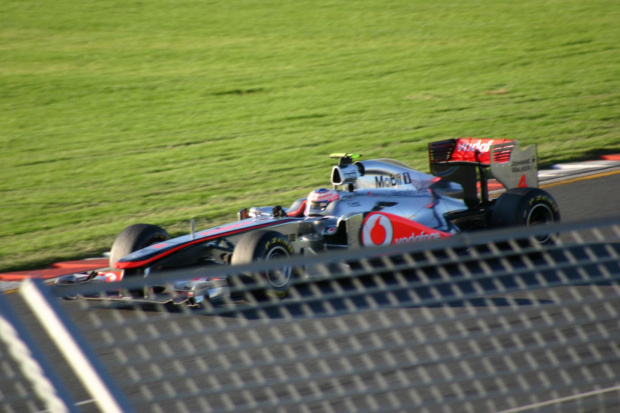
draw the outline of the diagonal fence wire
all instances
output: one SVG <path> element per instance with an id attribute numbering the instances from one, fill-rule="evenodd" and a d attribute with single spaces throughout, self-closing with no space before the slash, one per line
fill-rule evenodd
<path id="1" fill-rule="evenodd" d="M 235 276 L 241 272 L 273 269 L 285 262 L 214 268 L 208 273 L 231 280 L 236 299 L 217 303 L 205 302 L 202 308 L 98 299 L 62 301 L 63 308 L 117 384 L 122 389 L 136 411 L 211 411 L 215 412 L 280 411 L 371 412 L 375 411 L 470 412 L 573 411 L 617 411 L 620 407 L 620 301 L 620 221 L 553 226 L 554 242 L 547 245 L 531 243 L 542 228 L 520 229 L 470 235 L 424 244 L 342 252 L 287 260 L 297 274 L 287 298 L 280 300 L 265 294 L 265 282 L 239 283 Z M 173 283 L 189 274 L 170 273 L 144 280 L 125 280 L 118 285 L 126 290 L 145 283 Z M 110 286 L 90 286 L 51 290 L 57 295 L 94 296 Z"/>

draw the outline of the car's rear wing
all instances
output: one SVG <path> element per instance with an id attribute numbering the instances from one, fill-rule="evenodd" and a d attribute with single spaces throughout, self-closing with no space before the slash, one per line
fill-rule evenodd
<path id="1" fill-rule="evenodd" d="M 429 143 L 429 152 L 430 170 L 433 175 L 459 183 L 463 188 L 463 194 L 464 200 L 468 206 L 474 206 L 481 202 L 488 202 L 488 187 L 486 169 L 490 167 L 492 176 L 508 189 L 518 187 L 538 187 L 536 149 L 533 144 L 522 150 L 516 140 L 500 139 L 458 138 Z M 477 181 L 480 180 L 480 198 L 478 198 Z"/>

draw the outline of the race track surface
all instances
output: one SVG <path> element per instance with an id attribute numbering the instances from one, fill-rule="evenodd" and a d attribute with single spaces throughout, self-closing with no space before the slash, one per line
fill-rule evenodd
<path id="1" fill-rule="evenodd" d="M 568 222 L 585 221 L 620 216 L 620 171 L 615 171 L 607 174 L 603 174 L 599 177 L 588 177 L 568 183 L 562 183 L 550 185 L 544 189 L 550 192 L 558 203 L 562 213 L 562 222 Z"/>

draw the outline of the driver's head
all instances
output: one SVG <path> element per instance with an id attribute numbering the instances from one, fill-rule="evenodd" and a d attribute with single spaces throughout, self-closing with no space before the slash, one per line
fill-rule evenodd
<path id="1" fill-rule="evenodd" d="M 339 199 L 339 195 L 338 191 L 324 188 L 320 188 L 315 190 L 310 193 L 307 199 L 305 213 L 306 216 L 318 216 L 325 215 L 325 211 L 327 207 L 330 203 Z"/>

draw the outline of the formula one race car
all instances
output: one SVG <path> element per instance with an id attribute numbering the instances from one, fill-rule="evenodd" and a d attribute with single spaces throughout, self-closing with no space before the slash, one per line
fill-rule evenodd
<path id="1" fill-rule="evenodd" d="M 62 277 L 58 283 L 72 283 L 90 280 L 117 281 L 124 277 L 145 276 L 171 269 L 204 269 L 204 276 L 176 284 L 165 293 L 175 301 L 196 304 L 205 299 L 214 301 L 229 294 L 226 280 L 208 278 L 208 265 L 237 265 L 300 254 L 314 254 L 321 251 L 429 241 L 457 235 L 461 232 L 512 226 L 545 224 L 560 220 L 558 205 L 548 193 L 538 188 L 536 151 L 534 145 L 522 150 L 516 141 L 462 138 L 429 143 L 429 154 L 431 175 L 417 171 L 398 161 L 383 159 L 361 161 L 358 154 L 332 154 L 339 162 L 331 171 L 331 188 L 314 189 L 307 198 L 295 201 L 290 208 L 274 207 L 255 207 L 239 211 L 237 222 L 200 231 L 172 239 L 164 229 L 154 225 L 140 224 L 129 226 L 118 235 L 111 250 L 110 265 L 117 272 L 102 274 Z M 282 296 L 286 294 L 292 279 L 291 269 L 248 275 L 263 278 L 273 293 Z M 496 199 L 489 199 L 488 168 L 494 177 L 506 190 Z M 541 237 L 537 242 L 546 243 L 549 237 Z"/>

